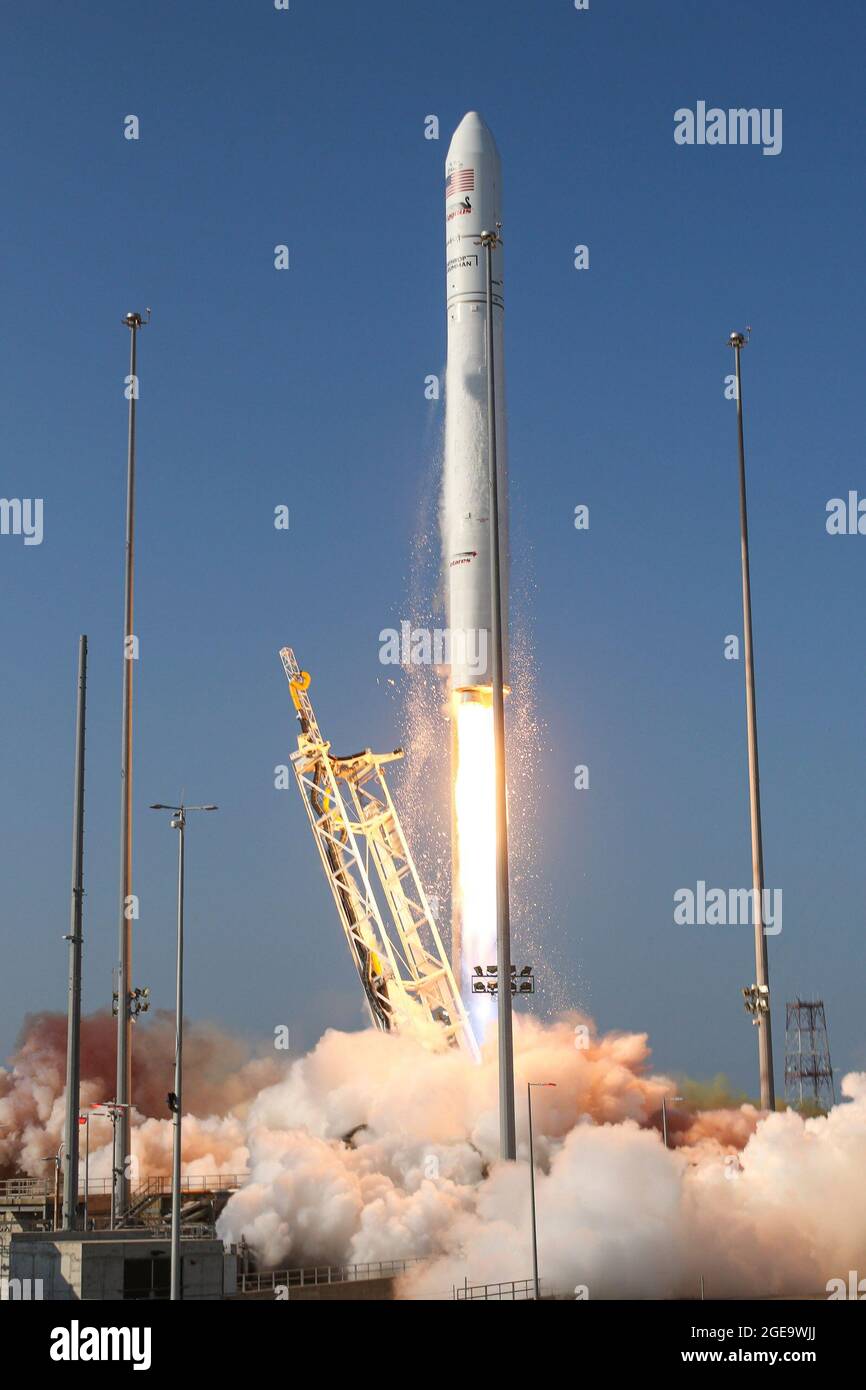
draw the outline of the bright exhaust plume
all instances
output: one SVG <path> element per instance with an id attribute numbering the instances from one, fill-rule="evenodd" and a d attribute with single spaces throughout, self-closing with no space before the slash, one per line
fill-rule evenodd
<path id="1" fill-rule="evenodd" d="M 464 989 L 475 965 L 487 966 L 496 962 L 496 818 L 495 751 L 492 706 L 484 701 L 462 701 L 458 694 L 454 704 L 457 756 L 455 783 L 455 829 L 458 851 L 457 909 L 461 922 Z M 468 1002 L 473 1025 L 481 1038 L 494 1011 L 492 996 L 470 993 Z"/>

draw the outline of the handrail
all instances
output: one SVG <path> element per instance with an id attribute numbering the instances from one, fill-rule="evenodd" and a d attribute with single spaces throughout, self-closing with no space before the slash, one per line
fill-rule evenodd
<path id="1" fill-rule="evenodd" d="M 0 1180 L 0 1205 L 44 1199 L 53 1199 L 55 1191 L 55 1178 L 20 1176 Z M 204 1192 L 224 1190 L 241 1187 L 248 1177 L 248 1172 L 224 1174 L 185 1175 L 181 1179 L 181 1190 L 187 1192 Z M 131 1196 L 133 1201 L 148 1194 L 165 1194 L 171 1191 L 172 1181 L 169 1175 L 151 1175 L 133 1186 Z M 112 1183 L 110 1178 L 91 1178 L 88 1185 L 88 1196 L 110 1195 Z M 84 1195 L 84 1177 L 79 1174 L 79 1194 Z"/>
<path id="2" fill-rule="evenodd" d="M 238 1274 L 238 1287 L 240 1292 L 260 1292 L 285 1288 L 356 1281 L 366 1279 L 386 1277 L 403 1272 L 421 1262 L 420 1257 L 396 1260 L 307 1267 L 283 1270 Z"/>
<path id="3" fill-rule="evenodd" d="M 534 1299 L 534 1279 L 523 1279 L 473 1285 L 467 1284 L 452 1286 L 452 1299 L 471 1301 L 479 1300 L 486 1301 Z"/>

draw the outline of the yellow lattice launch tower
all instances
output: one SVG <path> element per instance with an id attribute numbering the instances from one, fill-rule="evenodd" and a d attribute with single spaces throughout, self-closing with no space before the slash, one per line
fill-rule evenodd
<path id="1" fill-rule="evenodd" d="M 379 755 L 368 750 L 348 757 L 335 757 L 321 734 L 309 696 L 310 675 L 300 669 L 291 648 L 285 647 L 280 653 L 299 723 L 298 750 L 290 756 L 294 773 L 338 913 L 374 1024 L 384 1031 L 409 1030 L 431 1046 L 457 1045 L 477 1059 L 478 1047 L 385 778 L 384 765 L 403 757 L 402 749 Z M 375 878 L 384 904 L 382 911 L 372 884 Z"/>

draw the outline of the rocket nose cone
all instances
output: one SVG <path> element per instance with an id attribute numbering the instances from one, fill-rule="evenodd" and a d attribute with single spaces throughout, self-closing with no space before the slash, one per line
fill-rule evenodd
<path id="1" fill-rule="evenodd" d="M 478 111 L 471 111 L 466 113 L 456 128 L 455 135 L 472 131 L 483 131 L 489 133 L 488 127 Z"/>
<path id="2" fill-rule="evenodd" d="M 454 132 L 448 152 L 447 160 L 465 158 L 468 153 L 474 154 L 489 155 L 497 161 L 499 157 L 495 141 L 491 131 L 481 116 L 477 111 L 470 111 L 465 114 Z"/>

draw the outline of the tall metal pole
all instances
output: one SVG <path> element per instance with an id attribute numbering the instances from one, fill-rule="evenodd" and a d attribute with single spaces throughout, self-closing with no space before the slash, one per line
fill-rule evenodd
<path id="1" fill-rule="evenodd" d="M 114 1229 L 116 1225 L 116 1215 L 117 1209 L 116 1205 L 117 1187 L 113 1180 L 111 1188 L 110 1207 L 110 1229 Z M 113 1137 L 112 1146 L 113 1155 L 116 1152 L 117 1140 L 116 1130 L 117 1114 L 116 1110 L 112 1110 L 111 1114 L 112 1132 Z"/>
<path id="2" fill-rule="evenodd" d="M 763 919 L 763 896 L 764 880 L 753 643 L 743 417 L 743 400 L 741 370 L 741 352 L 746 343 L 744 335 L 732 332 L 728 344 L 734 349 L 736 368 L 738 444 L 739 454 L 739 496 L 747 724 L 755 945 L 757 995 L 755 1001 L 755 1020 L 758 1031 L 761 1108 L 774 1111 L 775 1106 L 767 948 Z"/>
<path id="3" fill-rule="evenodd" d="M 105 1103 L 105 1109 L 95 1109 L 90 1112 L 91 1117 L 95 1114 L 105 1115 L 109 1118 L 112 1125 L 112 1153 L 117 1147 L 117 1123 L 120 1110 L 116 1103 L 113 1101 Z M 115 1182 L 112 1182 L 110 1197 L 110 1213 L 109 1228 L 114 1230 L 119 1213 L 116 1204 L 117 1191 Z"/>
<path id="4" fill-rule="evenodd" d="M 185 818 L 183 807 L 171 823 L 179 832 L 177 908 L 176 1001 L 176 1025 L 174 1083 L 175 1105 L 173 1118 L 172 1195 L 171 1204 L 171 1285 L 170 1300 L 181 1300 L 182 1294 L 180 1236 L 182 1117 L 183 965 Z"/>
<path id="5" fill-rule="evenodd" d="M 68 987 L 67 1052 L 64 1189 L 63 1194 L 63 1228 L 71 1231 L 77 1228 L 79 1145 L 81 986 L 82 960 L 84 796 L 87 653 L 87 636 L 81 635 L 79 641 L 76 719 L 72 855 L 71 918 L 68 940 Z"/>
<path id="6" fill-rule="evenodd" d="M 494 248 L 502 244 L 497 232 L 482 232 L 480 240 L 486 251 L 487 385 L 488 470 L 490 497 L 491 559 L 492 660 L 491 664 L 496 793 L 496 905 L 497 919 L 499 1096 L 500 1154 L 503 1159 L 516 1159 L 516 1147 L 511 978 L 510 917 L 503 666 L 500 542 L 496 421 L 492 263 Z"/>
<path id="7" fill-rule="evenodd" d="M 536 1302 L 540 1296 L 540 1291 L 538 1267 L 538 1256 L 535 1187 L 534 1166 L 534 1154 L 531 1097 L 531 1083 L 527 1083 L 528 1122 L 529 1126 L 529 1155 L 531 1198 L 531 1227 L 533 1270 L 534 1295 Z"/>
<path id="8" fill-rule="evenodd" d="M 55 1231 L 61 1228 L 60 1198 L 61 1194 L 61 1173 L 63 1144 L 62 1142 L 54 1158 L 55 1172 L 54 1197 L 54 1207 L 53 1228 Z"/>
<path id="9" fill-rule="evenodd" d="M 129 312 L 122 321 L 130 330 L 127 494 L 126 519 L 122 718 L 120 901 L 117 1003 L 116 1103 L 122 1107 L 114 1130 L 113 1183 L 115 1218 L 122 1219 L 129 1205 L 128 1161 L 130 1154 L 130 1130 L 132 1035 L 131 992 L 132 912 L 130 901 L 132 894 L 132 739 L 133 661 L 130 640 L 133 635 L 134 587 L 135 455 L 136 404 L 138 392 L 137 371 L 137 334 L 143 323 L 141 314 Z"/>
<path id="10" fill-rule="evenodd" d="M 89 1131 L 90 1125 L 90 1116 L 88 1112 L 85 1118 L 86 1141 L 85 1164 L 85 1170 L 83 1228 L 86 1232 L 88 1228 L 89 1212 L 89 1163 L 90 1135 Z"/>
<path id="11" fill-rule="evenodd" d="M 214 811 L 218 809 L 215 805 L 186 806 L 182 803 L 175 807 L 157 802 L 150 807 L 155 810 L 168 810 L 172 812 L 171 827 L 179 831 L 177 898 L 176 998 L 174 1088 L 168 1100 L 172 1111 L 173 1135 L 171 1208 L 171 1245 L 170 1298 L 174 1301 L 182 1300 L 181 1216 L 181 1188 L 183 1052 L 183 978 L 184 932 L 185 838 L 186 816 L 187 811 Z"/>
<path id="12" fill-rule="evenodd" d="M 529 1156 L 531 1199 L 531 1227 L 533 1270 L 534 1296 L 536 1301 L 540 1299 L 540 1285 L 538 1267 L 538 1250 L 534 1162 L 534 1148 L 532 1118 L 532 1104 L 531 1091 L 533 1087 L 555 1088 L 556 1083 L 542 1082 L 527 1082 L 527 1097 L 529 1140 Z"/>

